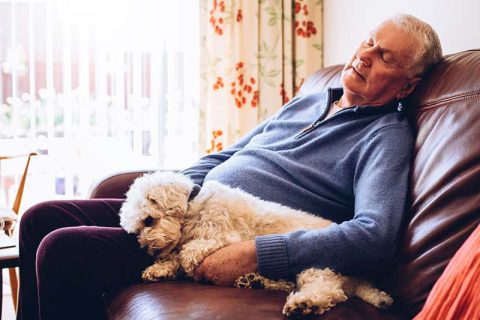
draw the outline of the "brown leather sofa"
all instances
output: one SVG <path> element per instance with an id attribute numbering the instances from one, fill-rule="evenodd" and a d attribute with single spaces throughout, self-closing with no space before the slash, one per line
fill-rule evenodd
<path id="1" fill-rule="evenodd" d="M 430 290 L 456 251 L 478 224 L 480 219 L 480 50 L 471 50 L 447 56 L 426 77 L 406 103 L 409 117 L 416 134 L 416 138 L 407 213 L 400 247 L 391 266 L 379 278 L 379 285 L 392 295 L 395 301 L 394 307 L 386 311 L 380 311 L 357 299 L 352 299 L 315 318 L 322 319 L 409 319 L 419 312 Z M 281 311 L 286 294 L 281 292 L 217 287 L 185 281 L 133 285 L 108 295 L 107 308 L 109 319 L 282 319 Z M 143 172 L 131 172 L 112 176 L 98 184 L 91 194 L 91 198 L 122 198 L 134 178 Z M 318 91 L 331 86 L 338 86 L 341 66 L 334 66 L 320 70 L 306 81 L 300 93 Z"/>

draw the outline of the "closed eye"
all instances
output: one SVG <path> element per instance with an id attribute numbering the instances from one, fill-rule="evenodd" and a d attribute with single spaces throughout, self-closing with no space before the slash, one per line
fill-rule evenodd
<path id="1" fill-rule="evenodd" d="M 144 220 L 144 222 L 145 226 L 149 227 L 150 226 L 153 224 L 154 218 L 150 216 L 148 217 Z"/>
<path id="2" fill-rule="evenodd" d="M 389 52 L 383 52 L 381 55 L 382 59 L 386 64 L 390 65 L 394 65 L 395 63 L 395 59 L 394 55 L 393 55 Z"/>

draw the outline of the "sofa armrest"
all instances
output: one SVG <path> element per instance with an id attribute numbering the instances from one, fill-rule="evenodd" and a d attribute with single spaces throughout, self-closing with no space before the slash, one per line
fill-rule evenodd
<path id="1" fill-rule="evenodd" d="M 133 182 L 137 178 L 147 173 L 158 171 L 164 171 L 177 172 L 180 170 L 172 169 L 154 169 L 148 170 L 127 171 L 114 173 L 106 176 L 102 178 L 98 181 L 93 184 L 88 194 L 88 198 L 93 199 L 105 198 L 124 199 L 126 193 Z"/>
<path id="2" fill-rule="evenodd" d="M 121 199 L 125 198 L 125 194 L 128 190 L 130 186 L 136 178 L 144 174 L 150 172 L 145 170 L 141 170 L 137 171 L 132 171 L 116 173 L 105 177 L 101 179 L 93 185 L 90 192 L 88 197 L 91 199 L 106 198 L 114 198 Z"/>

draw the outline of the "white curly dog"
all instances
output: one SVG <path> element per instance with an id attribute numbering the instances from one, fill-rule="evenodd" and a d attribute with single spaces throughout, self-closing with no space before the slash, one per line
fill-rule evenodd
<path id="1" fill-rule="evenodd" d="M 234 189 L 214 181 L 206 181 L 201 188 L 182 174 L 167 172 L 156 172 L 136 179 L 127 193 L 127 198 L 120 211 L 120 224 L 127 232 L 137 234 L 140 245 L 146 248 L 148 253 L 157 257 L 157 261 L 143 272 L 142 278 L 147 281 L 156 281 L 175 277 L 180 272 L 184 272 L 187 276 L 192 277 L 193 271 L 207 256 L 219 249 L 234 243 L 253 239 L 260 235 L 288 233 L 300 229 L 327 228 L 332 222 L 302 211 L 295 210 L 279 204 L 262 200 L 239 189 Z M 393 301 L 389 295 L 375 288 L 366 281 L 342 275 L 327 268 L 323 269 L 310 268 L 297 275 L 296 285 L 285 281 L 273 281 L 254 274 L 245 275 L 236 281 L 238 287 L 261 287 L 291 291 L 282 312 L 288 316 L 294 316 L 310 314 L 320 314 L 350 297 L 355 296 L 379 308 L 385 308 L 391 305 Z"/>

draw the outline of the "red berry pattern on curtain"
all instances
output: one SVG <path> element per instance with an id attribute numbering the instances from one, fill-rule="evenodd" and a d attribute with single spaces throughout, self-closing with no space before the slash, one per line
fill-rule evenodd
<path id="1" fill-rule="evenodd" d="M 323 0 L 201 0 L 202 63 L 201 67 L 202 87 L 200 107 L 201 111 L 201 140 L 204 146 L 203 153 L 211 153 L 220 151 L 234 142 L 262 121 L 270 117 L 297 93 L 305 78 L 321 67 L 323 58 L 322 37 Z"/>

